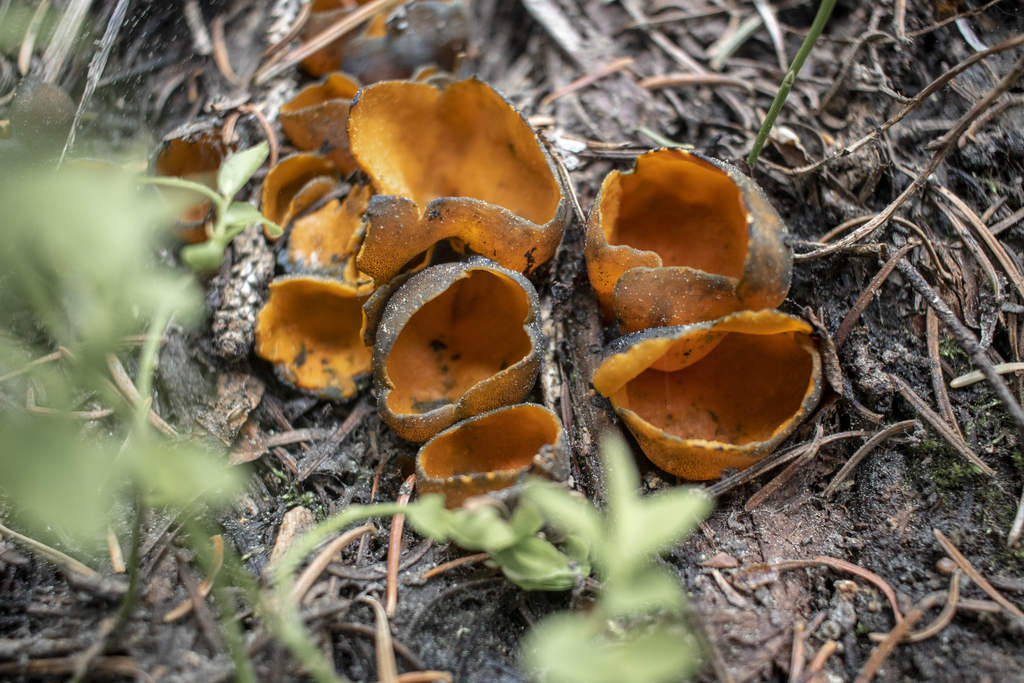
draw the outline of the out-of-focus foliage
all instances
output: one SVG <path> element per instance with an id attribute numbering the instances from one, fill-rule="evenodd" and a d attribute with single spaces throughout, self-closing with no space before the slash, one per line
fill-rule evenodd
<path id="1" fill-rule="evenodd" d="M 143 429 L 131 430 L 136 410 L 110 388 L 105 355 L 118 350 L 121 338 L 147 331 L 152 320 L 173 318 L 178 325 L 194 323 L 201 311 L 201 295 L 192 277 L 156 263 L 156 239 L 168 212 L 152 191 L 138 188 L 136 179 L 114 167 L 71 164 L 55 174 L 50 170 L 12 174 L 0 189 L 0 223 L 0 376 L 13 372 L 61 347 L 70 351 L 61 361 L 39 364 L 0 385 L 0 487 L 19 523 L 31 532 L 61 531 L 85 546 L 100 539 L 118 496 L 137 494 L 154 505 L 181 507 L 205 492 L 226 494 L 235 488 L 237 476 L 204 450 L 189 444 L 170 444 Z M 82 411 L 90 398 L 120 413 L 97 424 L 59 416 L 72 411 Z M 28 409 L 26 398 L 30 392 L 35 403 L 57 413 L 38 416 Z"/>
<path id="2" fill-rule="evenodd" d="M 602 454 L 608 482 L 607 511 L 599 512 L 591 503 L 554 486 L 536 485 L 525 494 L 539 509 L 552 527 L 585 540 L 602 586 L 594 607 L 588 613 L 561 613 L 544 620 L 529 633 L 524 645 L 524 663 L 535 680 L 545 683 L 666 683 L 685 679 L 699 660 L 698 644 L 684 622 L 685 596 L 676 576 L 657 563 L 658 557 L 687 536 L 711 507 L 709 499 L 694 489 L 677 488 L 646 497 L 638 496 L 639 478 L 627 448 L 620 440 L 608 437 Z"/>

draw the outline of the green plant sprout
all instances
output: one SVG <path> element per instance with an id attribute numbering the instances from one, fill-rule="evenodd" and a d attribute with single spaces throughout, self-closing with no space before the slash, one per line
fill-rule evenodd
<path id="1" fill-rule="evenodd" d="M 806 37 L 794 58 L 785 76 L 777 94 L 763 122 L 751 151 L 747 158 L 747 165 L 753 169 L 770 132 L 795 82 L 795 78 L 824 28 L 836 3 L 836 0 L 822 0 L 813 23 Z"/>
<path id="2" fill-rule="evenodd" d="M 268 219 L 257 209 L 247 202 L 233 201 L 234 197 L 262 165 L 269 154 L 269 145 L 265 142 L 241 152 L 228 156 L 222 164 L 217 175 L 217 191 L 203 184 L 181 178 L 158 176 L 148 176 L 141 179 L 144 183 L 190 190 L 203 195 L 210 199 L 214 207 L 215 218 L 208 239 L 203 243 L 184 246 L 181 251 L 182 259 L 196 271 L 216 270 L 222 262 L 225 249 L 232 239 L 250 225 L 263 222 L 271 236 L 277 237 L 283 234 L 283 229 Z"/>

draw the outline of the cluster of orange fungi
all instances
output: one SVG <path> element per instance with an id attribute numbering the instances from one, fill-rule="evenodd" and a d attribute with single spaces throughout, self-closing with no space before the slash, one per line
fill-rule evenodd
<path id="1" fill-rule="evenodd" d="M 287 230 L 278 261 L 286 274 L 275 280 L 256 324 L 256 352 L 293 386 L 328 399 L 349 400 L 373 380 L 381 417 L 400 437 L 424 444 L 417 459 L 417 479 L 421 492 L 441 492 L 453 508 L 468 497 L 507 487 L 533 472 L 563 480 L 568 474 L 568 449 L 560 420 L 543 406 L 524 403 L 536 383 L 543 353 L 538 296 L 528 276 L 554 255 L 570 216 L 566 189 L 552 159 L 532 128 L 496 91 L 477 79 L 458 80 L 436 66 L 415 71 L 410 60 L 450 67 L 468 32 L 457 3 L 420 1 L 405 6 L 401 33 L 380 17 L 356 38 L 339 40 L 303 62 L 307 70 L 322 77 L 280 108 L 280 127 L 297 150 L 268 171 L 262 189 L 262 212 Z M 792 262 L 784 224 L 755 183 L 727 164 L 675 148 L 640 155 L 630 173 L 612 172 L 604 181 L 586 226 L 587 269 L 606 321 L 616 320 L 624 335 L 610 344 L 592 382 L 609 399 L 653 463 L 689 480 L 715 478 L 723 468 L 748 466 L 766 455 L 791 433 L 819 399 L 821 362 L 807 322 L 776 311 L 789 289 Z M 213 184 L 220 161 L 231 151 L 214 136 L 169 141 L 158 156 L 155 171 Z M 351 2 L 314 0 L 308 31 L 351 10 Z M 210 208 L 201 202 L 182 211 L 182 235 L 195 240 Z"/>

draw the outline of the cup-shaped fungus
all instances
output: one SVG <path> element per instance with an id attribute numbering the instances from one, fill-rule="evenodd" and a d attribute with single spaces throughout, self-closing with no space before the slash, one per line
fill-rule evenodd
<path id="1" fill-rule="evenodd" d="M 387 283 L 409 262 L 440 240 L 449 240 L 457 250 L 468 249 L 512 270 L 528 274 L 551 257 L 561 240 L 568 208 L 553 162 L 526 121 L 494 89 L 475 79 L 448 83 L 436 78 L 430 82 L 384 82 L 361 89 L 349 113 L 350 151 L 375 184 L 378 195 L 371 199 L 367 213 L 367 234 L 358 260 L 360 269 L 373 277 L 377 286 Z"/>
<path id="2" fill-rule="evenodd" d="M 800 319 L 771 310 L 738 312 L 714 321 L 690 325 L 648 329 L 613 340 L 593 378 L 594 388 L 609 399 L 651 461 L 669 473 L 692 480 L 716 479 L 725 467 L 745 468 L 764 458 L 801 423 L 819 400 L 821 389 L 821 361 L 810 325 Z"/>
<path id="3" fill-rule="evenodd" d="M 361 245 L 362 223 L 368 200 L 372 192 L 370 187 L 365 185 L 355 185 L 344 200 L 332 199 L 320 209 L 308 215 L 295 219 L 288 240 L 286 271 L 340 273 L 347 281 L 359 281 L 365 278 L 357 272 L 354 257 Z"/>
<path id="4" fill-rule="evenodd" d="M 469 497 L 507 488 L 534 472 L 556 480 L 564 480 L 568 473 L 568 454 L 565 437 L 559 419 L 545 407 L 533 404 L 522 404 L 502 408 L 471 417 L 434 436 L 419 451 L 416 465 L 417 477 L 416 484 L 419 494 L 442 493 L 449 509 L 457 508 Z"/>
<path id="5" fill-rule="evenodd" d="M 357 382 L 371 371 L 372 349 L 364 346 L 360 334 L 362 319 L 362 306 L 368 297 L 368 292 L 349 283 L 325 277 L 303 276 L 284 276 L 271 283 L 268 301 L 258 315 L 255 334 L 257 355 L 272 363 L 281 378 L 297 387 L 328 399 L 350 399 L 357 393 Z"/>
<path id="6" fill-rule="evenodd" d="M 210 132 L 200 132 L 166 139 L 157 154 L 152 166 L 153 175 L 180 178 L 205 185 L 214 190 L 217 186 L 217 174 L 223 161 L 231 152 L 230 146 L 224 143 L 219 135 L 215 135 Z M 177 213 L 177 224 L 174 229 L 175 234 L 190 243 L 198 243 L 207 240 L 205 224 L 211 211 L 211 201 L 206 196 L 188 189 L 172 187 L 159 187 L 159 191 Z"/>
<path id="7" fill-rule="evenodd" d="M 279 225 L 284 227 L 300 213 L 337 187 L 338 181 L 338 171 L 330 161 L 318 155 L 307 153 L 299 153 L 286 158 L 277 163 L 267 174 L 262 187 L 262 211 L 265 216 Z"/>
<path id="8" fill-rule="evenodd" d="M 465 10 L 461 3 L 444 0 L 418 0 L 403 4 L 390 16 L 379 15 L 362 35 L 348 42 L 344 50 L 344 69 L 358 76 L 364 83 L 373 83 L 384 80 L 409 78 L 421 65 L 434 64 L 448 71 L 453 68 L 457 54 L 465 49 L 469 36 L 469 25 Z"/>
<path id="9" fill-rule="evenodd" d="M 478 256 L 463 262 L 432 266 L 413 276 L 390 297 L 376 332 L 373 368 L 379 410 L 384 421 L 399 435 L 411 441 L 425 441 L 458 421 L 503 406 L 522 402 L 533 386 L 540 369 L 542 341 L 537 292 L 525 277 Z"/>
<path id="10" fill-rule="evenodd" d="M 359 82 L 344 73 L 332 73 L 319 83 L 308 86 L 298 93 L 293 99 L 281 106 L 278 118 L 284 132 L 299 150 L 319 152 L 329 159 L 346 175 L 356 170 L 357 166 L 350 152 L 346 127 L 351 100 L 360 88 Z"/>
<path id="11" fill-rule="evenodd" d="M 623 333 L 659 326 L 682 325 L 716 319 L 735 311 L 774 308 L 783 302 L 791 280 L 792 253 L 785 241 L 787 227 L 757 185 L 731 165 L 680 149 L 660 149 L 639 156 L 631 173 L 614 171 L 606 177 L 588 219 L 585 251 L 590 280 L 600 300 L 606 319 L 618 317 Z"/>
<path id="12" fill-rule="evenodd" d="M 309 16 L 301 32 L 302 41 L 309 41 L 341 20 L 358 6 L 364 4 L 370 0 L 312 0 Z M 345 34 L 303 60 L 301 64 L 306 71 L 314 76 L 320 76 L 341 69 L 346 45 L 351 38 L 351 34 Z"/>

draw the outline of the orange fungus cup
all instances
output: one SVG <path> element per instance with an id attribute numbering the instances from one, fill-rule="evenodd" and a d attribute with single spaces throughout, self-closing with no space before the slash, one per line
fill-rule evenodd
<path id="1" fill-rule="evenodd" d="M 545 407 L 533 404 L 522 404 L 498 409 L 469 418 L 436 435 L 421 448 L 417 457 L 417 488 L 420 495 L 442 493 L 449 509 L 460 507 L 466 498 L 508 488 L 533 472 L 557 480 L 564 480 L 568 473 L 568 453 L 564 433 L 559 419 Z"/>
<path id="2" fill-rule="evenodd" d="M 371 367 L 372 349 L 363 346 L 360 330 L 362 323 L 362 306 L 369 297 L 350 283 L 325 277 L 295 275 L 282 277 L 271 283 L 268 301 L 257 317 L 255 354 L 272 363 L 281 378 L 299 388 L 329 399 L 349 399 L 357 395 L 357 381 L 368 377 Z"/>
<path id="3" fill-rule="evenodd" d="M 610 400 L 650 460 L 669 473 L 692 480 L 716 479 L 724 468 L 746 468 L 767 456 L 801 423 L 818 402 L 821 391 L 821 361 L 810 325 L 797 318 L 771 310 L 738 312 L 707 323 L 649 329 L 618 338 L 609 345 L 592 381 L 595 389 Z"/>
<path id="4" fill-rule="evenodd" d="M 335 164 L 345 176 L 356 170 L 356 164 L 350 153 L 346 127 L 351 101 L 361 86 L 353 77 L 340 72 L 328 74 L 321 82 L 307 86 L 291 100 L 281 106 L 278 118 L 284 132 L 299 150 L 321 153 Z"/>
<path id="5" fill-rule="evenodd" d="M 774 308 L 783 302 L 790 284 L 793 254 L 786 243 L 787 227 L 760 190 L 750 179 L 728 164 L 680 149 L 660 149 L 638 156 L 633 170 L 625 173 L 614 171 L 606 177 L 588 219 L 585 252 L 590 280 L 600 300 L 606 319 L 618 318 L 622 332 L 713 320 L 736 311 Z"/>
<path id="6" fill-rule="evenodd" d="M 368 208 L 366 238 L 358 259 L 360 270 L 372 276 L 377 286 L 387 283 L 411 261 L 441 240 L 449 240 L 455 249 L 480 254 L 509 269 L 528 274 L 551 257 L 561 240 L 569 208 L 552 161 L 528 123 L 494 90 L 475 78 L 451 83 L 437 77 L 427 82 L 384 82 L 361 89 L 349 112 L 350 151 L 371 179 L 377 191 Z"/>
<path id="7" fill-rule="evenodd" d="M 423 442 L 458 421 L 477 414 L 523 401 L 533 386 L 540 369 L 542 340 L 537 292 L 526 278 L 480 257 L 472 257 L 466 262 L 432 266 L 412 276 L 390 297 L 376 330 L 373 369 L 379 410 L 385 422 L 404 439 Z"/>

